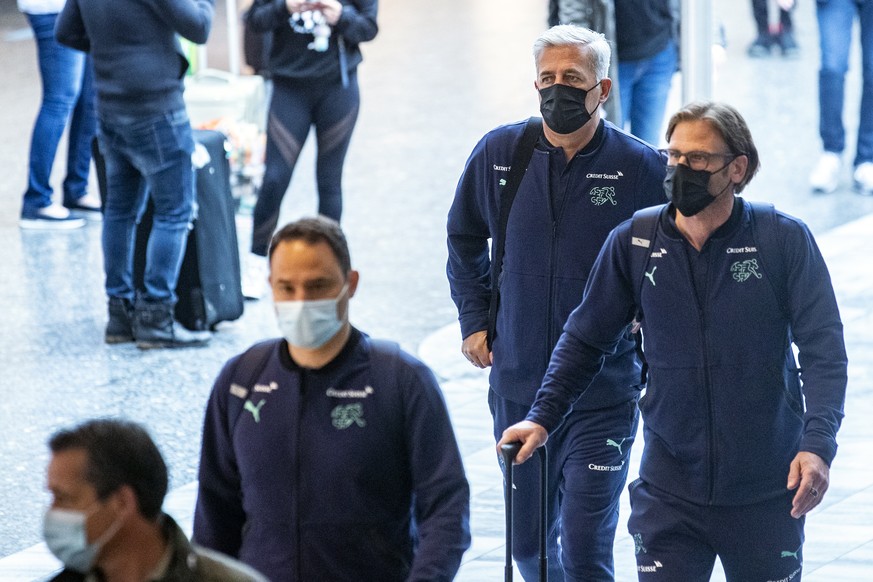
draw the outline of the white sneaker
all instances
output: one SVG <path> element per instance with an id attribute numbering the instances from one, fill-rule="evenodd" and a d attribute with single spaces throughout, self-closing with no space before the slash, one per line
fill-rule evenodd
<path id="1" fill-rule="evenodd" d="M 873 195 L 873 162 L 863 162 L 856 167 L 853 175 L 855 188 L 857 189 L 859 193 L 866 195 Z"/>
<path id="2" fill-rule="evenodd" d="M 241 280 L 242 291 L 244 298 L 252 300 L 258 300 L 262 298 L 267 294 L 268 288 L 268 265 L 267 258 L 250 252 L 245 261 L 245 269 Z"/>
<path id="3" fill-rule="evenodd" d="M 838 188 L 841 168 L 841 160 L 840 155 L 835 153 L 826 151 L 822 154 L 810 175 L 809 182 L 813 191 L 824 193 L 830 193 Z"/>
<path id="4" fill-rule="evenodd" d="M 65 230 L 80 228 L 85 225 L 85 221 L 81 218 L 73 217 L 68 210 L 59 204 L 54 203 L 49 206 L 37 209 L 31 209 L 23 208 L 19 224 L 22 229 L 42 229 Z"/>

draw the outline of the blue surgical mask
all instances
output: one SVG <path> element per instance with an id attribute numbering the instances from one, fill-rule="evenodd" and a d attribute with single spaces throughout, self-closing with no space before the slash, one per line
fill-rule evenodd
<path id="1" fill-rule="evenodd" d="M 91 568 L 97 555 L 102 547 L 115 535 L 122 523 L 121 519 L 116 520 L 94 543 L 89 544 L 87 540 L 86 523 L 88 516 L 94 512 L 50 508 L 45 512 L 43 527 L 43 535 L 47 546 L 54 556 L 70 569 L 82 573 L 88 572 Z"/>
<path id="2" fill-rule="evenodd" d="M 337 316 L 339 302 L 349 289 L 346 282 L 336 298 L 320 300 L 278 301 L 274 303 L 279 328 L 284 338 L 293 346 L 308 349 L 315 349 L 323 346 L 339 332 L 345 322 L 345 318 L 341 319 Z"/>

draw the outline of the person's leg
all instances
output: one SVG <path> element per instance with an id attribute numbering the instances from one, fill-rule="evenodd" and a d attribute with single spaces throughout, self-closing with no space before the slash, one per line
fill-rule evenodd
<path id="1" fill-rule="evenodd" d="M 842 118 L 844 97 L 844 81 L 848 66 L 851 37 L 846 31 L 851 30 L 856 11 L 854 0 L 831 0 L 817 3 L 817 16 L 820 36 L 821 62 L 819 77 L 820 132 L 825 151 L 839 154 L 845 149 L 845 131 Z"/>
<path id="2" fill-rule="evenodd" d="M 138 149 L 137 162 L 147 181 L 150 197 L 154 206 L 153 224 L 146 250 L 143 297 L 147 302 L 170 304 L 176 304 L 175 289 L 193 215 L 194 205 L 194 171 L 190 160 L 194 144 L 188 117 L 183 109 L 153 120 L 151 124 L 151 140 L 144 136 L 139 145 L 133 146 Z"/>
<path id="3" fill-rule="evenodd" d="M 539 458 L 534 458 L 522 465 L 514 466 L 513 557 L 520 573 L 524 580 L 531 582 L 538 580 L 539 564 L 539 525 L 540 475 Z M 554 443 L 550 436 L 549 448 L 548 499 L 548 512 L 547 523 L 549 531 L 547 537 L 548 578 L 549 582 L 560 582 L 564 580 L 557 539 L 559 530 L 558 508 L 559 502 L 560 455 L 551 453 Z M 505 428 L 524 419 L 530 407 L 518 404 L 501 398 L 493 390 L 489 390 L 488 400 L 492 415 L 495 441 L 500 439 Z"/>
<path id="4" fill-rule="evenodd" d="M 752 44 L 748 47 L 747 52 L 751 57 L 764 57 L 769 55 L 774 41 L 770 31 L 769 21 L 768 4 L 770 0 L 752 0 L 752 11 L 756 26 L 757 35 Z"/>
<path id="5" fill-rule="evenodd" d="M 793 33 L 793 24 L 791 14 L 792 9 L 786 10 L 780 8 L 779 14 L 780 18 L 778 41 L 784 57 L 793 57 L 799 55 L 799 47 Z"/>
<path id="6" fill-rule="evenodd" d="M 633 88 L 632 105 L 629 111 L 624 111 L 624 118 L 630 121 L 630 133 L 657 147 L 661 139 L 661 130 L 664 120 L 664 113 L 673 75 L 677 68 L 678 52 L 675 43 L 671 40 L 662 51 L 650 59 L 640 62 L 635 84 Z"/>
<path id="7" fill-rule="evenodd" d="M 827 193 L 833 192 L 839 185 L 841 176 L 842 162 L 841 156 L 845 146 L 845 130 L 842 117 L 843 112 L 845 75 L 848 69 L 851 35 L 845 32 L 851 30 L 856 11 L 854 0 L 831 0 L 816 3 L 821 55 L 821 64 L 819 74 L 819 130 L 824 151 L 810 173 L 809 181 L 813 191 Z"/>
<path id="8" fill-rule="evenodd" d="M 612 582 L 614 578 L 613 547 L 618 520 L 620 496 L 627 477 L 631 448 L 636 435 L 638 411 L 635 399 L 607 409 L 588 411 L 573 411 L 565 420 L 561 430 L 565 432 L 561 446 L 566 458 L 563 468 L 561 518 L 561 540 L 562 560 L 566 580 L 580 582 Z"/>
<path id="9" fill-rule="evenodd" d="M 39 65 L 43 94 L 42 102 L 34 126 L 30 148 L 28 188 L 24 195 L 24 211 L 34 211 L 52 204 L 51 172 L 58 145 L 72 110 L 79 95 L 84 67 L 85 54 L 59 44 L 54 37 L 54 25 L 58 14 L 29 15 L 28 18 L 33 29 L 37 44 Z"/>
<path id="10" fill-rule="evenodd" d="M 751 580 L 789 580 L 799 582 L 802 574 L 804 531 L 805 518 L 795 519 L 790 515 L 793 490 L 778 498 L 747 506 L 717 508 L 714 512 L 715 526 L 712 531 L 716 539 L 714 546 L 723 566 L 727 582 L 743 582 Z"/>
<path id="11" fill-rule="evenodd" d="M 83 72 L 80 93 L 72 113 L 70 124 L 67 163 L 67 175 L 63 183 L 64 199 L 64 205 L 70 207 L 76 207 L 79 201 L 88 193 L 87 188 L 91 162 L 91 144 L 96 131 L 95 95 L 94 90 L 92 61 L 88 56 L 83 63 Z"/>
<path id="12" fill-rule="evenodd" d="M 650 486 L 642 480 L 638 479 L 629 485 L 631 509 L 631 515 L 628 522 L 628 530 L 634 542 L 639 582 L 709 582 L 717 554 L 708 539 L 708 516 L 709 508 L 688 503 Z"/>
<path id="13" fill-rule="evenodd" d="M 857 166 L 866 162 L 873 162 L 873 1 L 869 0 L 859 7 L 860 33 L 862 53 L 862 78 L 863 88 L 860 109 L 857 147 L 854 165 Z"/>
<path id="14" fill-rule="evenodd" d="M 636 83 L 641 73 L 641 69 L 643 61 L 618 61 L 617 68 L 619 84 L 621 88 L 619 95 L 620 109 L 623 122 L 622 128 L 630 132 L 631 111 L 634 105 L 634 92 Z"/>
<path id="15" fill-rule="evenodd" d="M 327 216 L 339 222 L 342 211 L 342 175 L 344 162 L 359 111 L 359 90 L 356 73 L 349 74 L 349 83 L 346 88 L 339 84 L 324 92 L 314 112 L 314 118 L 317 140 L 317 151 L 316 174 L 319 196 L 319 214 Z"/>
<path id="16" fill-rule="evenodd" d="M 270 240 L 277 225 L 282 201 L 290 182 L 295 165 L 312 123 L 308 91 L 287 81 L 275 79 L 268 120 L 265 171 L 262 184 L 253 213 L 253 226 L 251 252 L 257 255 L 266 256 Z"/>
<path id="17" fill-rule="evenodd" d="M 106 294 L 110 299 L 117 298 L 132 302 L 136 296 L 133 281 L 133 262 L 136 222 L 145 202 L 146 190 L 145 181 L 139 172 L 124 155 L 123 140 L 112 123 L 101 121 L 98 138 L 101 152 L 105 160 L 107 188 L 104 203 L 104 216 L 102 236 Z"/>
<path id="18" fill-rule="evenodd" d="M 756 29 L 759 35 L 765 35 L 769 34 L 769 25 L 768 4 L 769 0 L 751 0 L 751 4 L 753 16 L 756 25 Z"/>

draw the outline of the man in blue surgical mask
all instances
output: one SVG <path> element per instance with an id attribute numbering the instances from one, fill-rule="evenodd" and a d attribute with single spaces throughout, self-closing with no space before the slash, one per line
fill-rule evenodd
<path id="1" fill-rule="evenodd" d="M 504 125 L 491 131 L 477 143 L 461 175 L 448 218 L 448 280 L 459 315 L 463 355 L 477 368 L 491 367 L 488 401 L 493 417 L 493 434 L 496 442 L 505 428 L 525 418 L 547 367 L 548 359 L 570 312 L 580 302 L 591 266 L 610 230 L 631 216 L 635 210 L 664 202 L 665 163 L 654 148 L 600 117 L 613 85 L 607 75 L 611 48 L 602 34 L 581 27 L 561 24 L 546 31 L 534 42 L 535 81 L 542 117 Z M 637 429 L 637 400 L 643 384 L 631 334 L 627 332 L 597 379 L 596 387 L 579 400 L 549 444 L 549 581 L 611 582 L 613 578 L 613 547 L 621 493 L 626 479 L 631 448 Z M 536 511 L 540 492 L 537 468 L 523 465 L 515 474 L 517 506 L 524 509 L 514 513 L 514 557 L 525 580 L 537 579 L 539 542 Z M 518 157 L 532 129 L 537 131 L 527 150 L 528 163 Z M 517 187 L 515 199 L 509 202 L 506 191 Z"/>
<path id="2" fill-rule="evenodd" d="M 349 324 L 348 309 L 359 283 L 359 273 L 352 269 L 347 242 L 337 222 L 319 216 L 288 224 L 275 234 L 269 248 L 270 282 L 281 338 L 261 342 L 228 362 L 217 379 L 206 412 L 193 537 L 198 543 L 233 556 L 276 581 L 291 582 L 318 580 L 452 581 L 469 542 L 469 489 L 441 391 L 430 369 L 392 343 L 372 339 Z"/>
<path id="3" fill-rule="evenodd" d="M 192 546 L 179 526 L 160 510 L 168 485 L 167 468 L 157 448 L 144 428 L 136 424 L 120 420 L 98 419 L 56 433 L 49 441 L 52 456 L 47 472 L 47 484 L 52 496 L 52 503 L 44 518 L 44 538 L 49 549 L 64 565 L 64 570 L 52 580 L 60 582 L 197 582 L 201 581 L 246 582 L 267 582 L 264 578 L 252 569 L 217 553 Z"/>

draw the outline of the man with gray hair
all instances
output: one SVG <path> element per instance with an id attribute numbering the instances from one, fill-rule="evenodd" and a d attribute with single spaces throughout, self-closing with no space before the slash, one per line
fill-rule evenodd
<path id="1" fill-rule="evenodd" d="M 495 439 L 527 414 L 567 316 L 581 299 L 591 265 L 610 230 L 640 209 L 663 202 L 664 161 L 654 148 L 601 119 L 601 106 L 609 97 L 612 81 L 606 76 L 610 60 L 610 47 L 600 33 L 572 25 L 557 25 L 546 32 L 534 43 L 535 82 L 543 118 L 503 125 L 488 133 L 475 147 L 462 174 L 448 218 L 448 278 L 461 323 L 462 353 L 477 368 L 491 367 L 489 399 Z M 613 581 L 612 552 L 620 495 L 626 478 L 630 448 L 636 432 L 638 415 L 636 403 L 643 380 L 629 328 L 595 380 L 596 388 L 579 400 L 549 442 L 549 580 Z M 524 511 L 515 512 L 513 549 L 519 569 L 525 580 L 536 580 L 538 539 L 535 510 L 539 493 L 538 475 L 527 465 L 516 471 L 517 500 Z"/>

